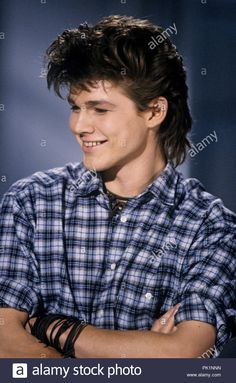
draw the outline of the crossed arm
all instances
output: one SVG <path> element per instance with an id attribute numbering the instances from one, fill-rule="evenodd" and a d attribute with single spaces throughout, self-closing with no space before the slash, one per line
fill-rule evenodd
<path id="1" fill-rule="evenodd" d="M 177 330 L 173 333 L 167 334 L 159 332 L 147 331 L 120 331 L 106 330 L 86 327 L 80 338 L 75 346 L 75 353 L 76 357 L 82 357 L 87 358 L 92 357 L 97 358 L 101 357 L 108 358 L 119 358 L 123 357 L 130 358 L 190 358 L 198 357 L 214 344 L 215 336 L 215 331 L 214 327 L 208 324 L 196 321 L 186 321 L 177 326 Z"/>
<path id="2" fill-rule="evenodd" d="M 198 321 L 185 321 L 176 326 L 174 322 L 174 316 L 176 311 L 176 307 L 169 310 L 164 317 L 168 319 L 166 327 L 161 324 L 161 318 L 154 322 L 151 331 L 141 331 L 137 330 L 125 331 L 99 329 L 93 326 L 87 326 L 80 335 L 75 344 L 75 357 L 80 358 L 192 358 L 198 357 L 208 349 L 214 345 L 216 333 L 215 329 L 212 325 Z M 44 358 L 58 358 L 63 357 L 56 350 L 50 347 L 46 347 L 28 332 L 26 331 L 25 326 L 28 319 L 28 314 L 14 309 L 6 308 L 0 309 L 0 316 L 2 319 L 0 329 L 1 344 L 0 349 L 0 357 Z M 61 346 L 65 342 L 65 338 L 60 339 Z"/>

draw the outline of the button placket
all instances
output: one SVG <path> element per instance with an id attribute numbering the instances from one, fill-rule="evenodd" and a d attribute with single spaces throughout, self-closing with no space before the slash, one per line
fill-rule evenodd
<path id="1" fill-rule="evenodd" d="M 110 266 L 110 268 L 113 272 L 116 268 L 116 263 L 112 263 Z"/>
<path id="2" fill-rule="evenodd" d="M 81 247 L 81 254 L 85 254 L 86 252 L 86 248 L 85 247 Z"/>
<path id="3" fill-rule="evenodd" d="M 153 297 L 152 293 L 148 292 L 145 294 L 145 296 L 146 300 L 150 301 Z"/>
<path id="4" fill-rule="evenodd" d="M 127 222 L 128 218 L 128 216 L 126 215 L 121 215 L 120 220 L 123 224 L 124 223 Z"/>
<path id="5" fill-rule="evenodd" d="M 103 309 L 99 309 L 97 312 L 97 316 L 99 319 L 103 317 L 102 316 L 104 315 L 104 310 Z"/>

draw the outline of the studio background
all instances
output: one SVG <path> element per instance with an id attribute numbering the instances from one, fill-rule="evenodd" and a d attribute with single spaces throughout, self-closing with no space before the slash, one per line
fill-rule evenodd
<path id="1" fill-rule="evenodd" d="M 47 90 L 42 63 L 45 50 L 56 37 L 66 28 L 73 28 L 86 21 L 92 23 L 109 14 L 122 14 L 149 19 L 166 29 L 175 23 L 178 32 L 170 37 L 184 58 L 190 91 L 190 104 L 194 121 L 191 139 L 194 144 L 201 143 L 206 137 L 215 132 L 217 136 L 217 142 L 208 140 L 208 144 L 192 158 L 188 153 L 187 163 L 181 168 L 185 175 L 198 178 L 208 191 L 222 199 L 227 207 L 236 211 L 235 189 L 236 185 L 236 153 L 235 149 L 236 135 L 235 123 L 236 117 L 236 109 L 234 105 L 235 93 L 235 22 L 236 4 L 235 0 L 125 0 L 0 0 L 0 51 L 1 57 L 0 86 L 0 197 L 18 179 L 29 175 L 36 171 L 64 165 L 65 163 L 80 161 L 82 157 L 81 150 L 68 129 L 69 105 Z"/>

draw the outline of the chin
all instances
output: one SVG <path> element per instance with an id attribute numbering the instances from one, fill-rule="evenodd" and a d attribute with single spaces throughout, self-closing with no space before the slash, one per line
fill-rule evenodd
<path id="1" fill-rule="evenodd" d="M 109 164 L 104 164 L 94 161 L 95 162 L 90 161 L 86 161 L 84 158 L 83 162 L 85 167 L 89 170 L 99 172 L 105 171 L 110 169 L 111 167 L 111 165 Z"/>

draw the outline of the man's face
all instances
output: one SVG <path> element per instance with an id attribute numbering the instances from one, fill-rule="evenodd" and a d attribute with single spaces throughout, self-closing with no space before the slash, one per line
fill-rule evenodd
<path id="1" fill-rule="evenodd" d="M 77 92 L 70 93 L 69 100 L 72 110 L 70 118 L 70 127 L 82 149 L 84 155 L 83 161 L 86 168 L 98 171 L 116 170 L 129 165 L 129 163 L 137 160 L 147 148 L 148 130 L 145 124 L 145 120 L 142 114 L 138 114 L 137 109 L 133 101 L 128 98 L 122 91 L 121 87 L 113 85 L 108 82 L 99 81 L 96 88 L 91 87 L 88 91 L 84 90 Z"/>

